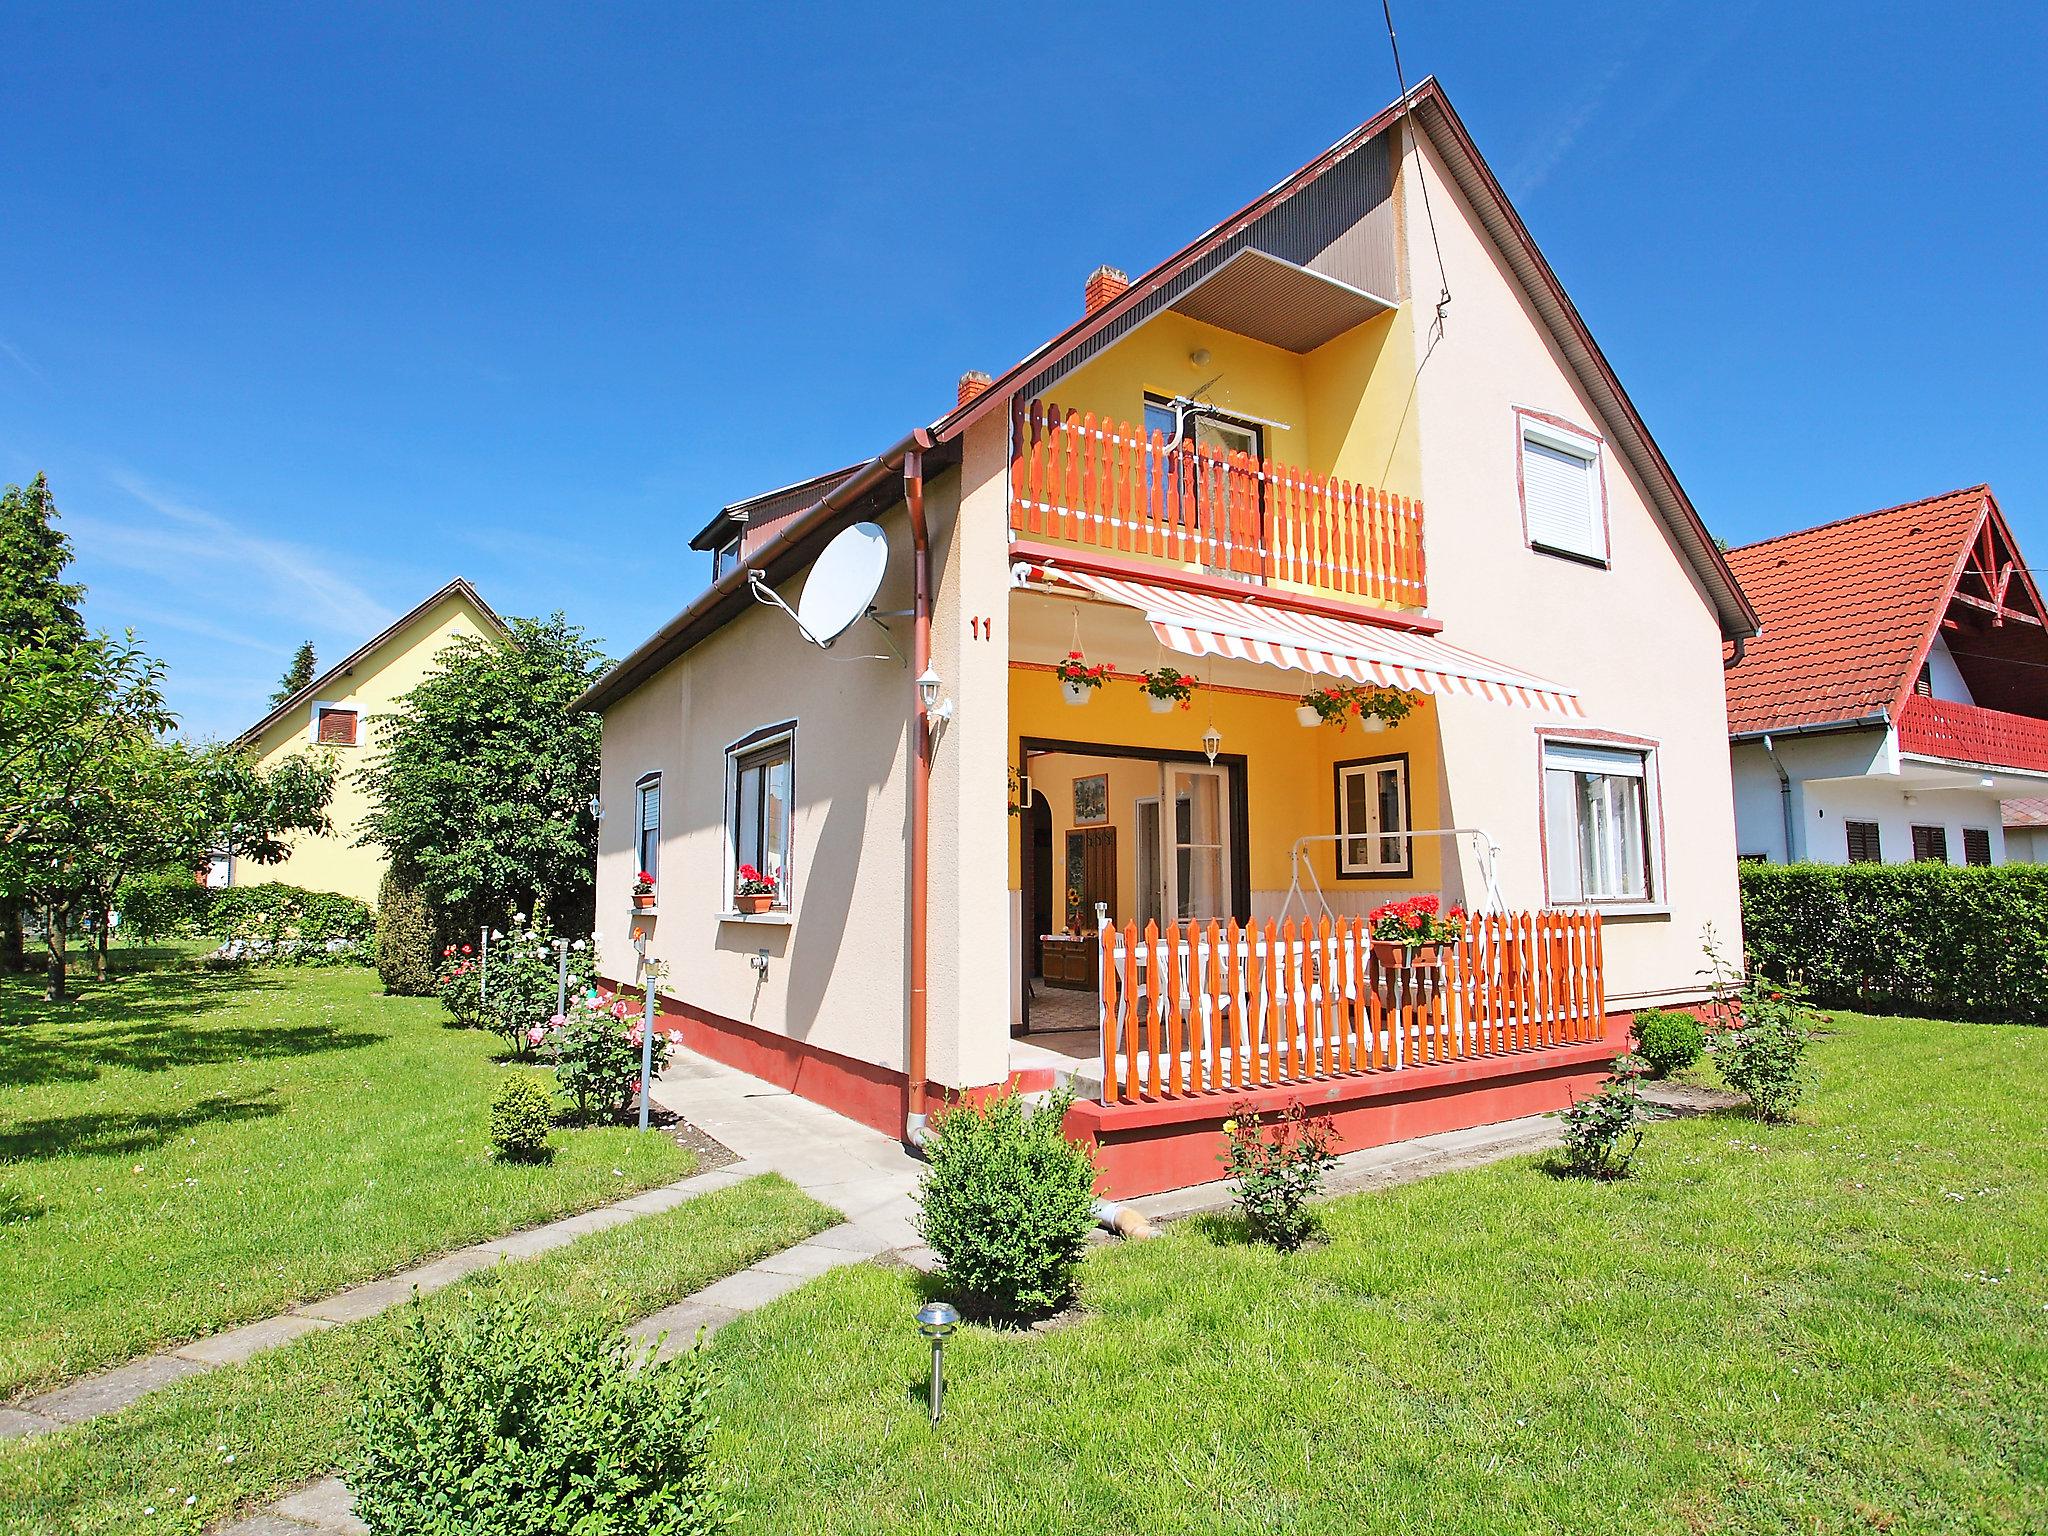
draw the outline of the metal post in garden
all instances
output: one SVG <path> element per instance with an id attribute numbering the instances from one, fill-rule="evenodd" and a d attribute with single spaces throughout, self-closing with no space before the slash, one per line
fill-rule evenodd
<path id="1" fill-rule="evenodd" d="M 490 928 L 487 924 L 480 929 L 479 952 L 479 1003 L 488 1001 L 488 965 Z"/>
<path id="2" fill-rule="evenodd" d="M 638 1128 L 643 1131 L 649 1128 L 652 1066 L 652 1041 L 655 1027 L 656 993 L 659 968 L 657 961 L 647 960 L 643 965 L 646 993 L 643 1023 L 642 1063 Z"/>
<path id="3" fill-rule="evenodd" d="M 569 941 L 565 938 L 559 938 L 555 941 L 558 952 L 558 996 L 556 1013 L 557 1017 L 566 1017 Z"/>

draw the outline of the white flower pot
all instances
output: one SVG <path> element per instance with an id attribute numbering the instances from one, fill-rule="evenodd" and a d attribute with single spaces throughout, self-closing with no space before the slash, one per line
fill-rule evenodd
<path id="1" fill-rule="evenodd" d="M 1314 707 L 1307 705 L 1297 705 L 1296 710 L 1297 720 L 1302 727 L 1314 729 L 1322 723 L 1322 718 Z"/>
<path id="2" fill-rule="evenodd" d="M 1176 701 L 1169 697 L 1161 697 L 1156 695 L 1146 694 L 1151 712 L 1162 714 L 1170 713 L 1175 707 Z"/>
<path id="3" fill-rule="evenodd" d="M 1382 717 L 1375 715 L 1367 715 L 1362 718 L 1360 723 L 1362 731 L 1370 733 L 1384 731 L 1388 724 Z"/>
<path id="4" fill-rule="evenodd" d="M 1065 681 L 1062 686 L 1066 702 L 1071 706 L 1084 706 L 1088 704 L 1094 690 L 1083 684 Z"/>

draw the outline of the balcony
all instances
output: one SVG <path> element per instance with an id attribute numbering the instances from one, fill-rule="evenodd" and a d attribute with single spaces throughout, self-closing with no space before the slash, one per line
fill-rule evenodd
<path id="1" fill-rule="evenodd" d="M 1012 540 L 1062 543 L 1234 580 L 1290 589 L 1391 608 L 1422 608 L 1426 597 L 1421 503 L 1354 483 L 1220 448 L 1166 442 L 1161 434 L 1034 400 L 1015 414 L 1010 506 Z"/>
<path id="2" fill-rule="evenodd" d="M 1899 748 L 1904 753 L 1989 767 L 2048 773 L 2048 721 L 1968 704 L 1917 695 L 1910 697 L 1897 723 Z"/>

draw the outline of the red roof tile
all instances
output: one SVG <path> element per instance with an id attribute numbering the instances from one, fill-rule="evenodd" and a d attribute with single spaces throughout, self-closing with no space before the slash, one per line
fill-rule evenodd
<path id="1" fill-rule="evenodd" d="M 2007 827 L 2031 827 L 2048 826 L 2048 797 L 2033 797 L 2004 801 L 2002 808 L 2002 824 Z"/>
<path id="2" fill-rule="evenodd" d="M 1857 720 L 1890 710 L 1944 609 L 1960 563 L 1989 498 L 1989 487 L 1981 485 L 1765 540 L 1727 553 L 1729 563 L 1762 620 L 1762 632 L 1749 645 L 1744 661 L 1726 674 L 1730 732 L 1735 735 Z"/>

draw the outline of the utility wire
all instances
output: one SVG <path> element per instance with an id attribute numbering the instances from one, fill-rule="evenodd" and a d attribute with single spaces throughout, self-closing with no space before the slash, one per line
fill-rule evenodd
<path id="1" fill-rule="evenodd" d="M 1424 209 L 1439 270 L 1440 292 L 1435 315 L 1435 332 L 1440 337 L 1444 331 L 1447 313 L 1451 300 L 1440 242 L 1431 204 L 1426 166 L 1422 166 L 1418 173 Z M 1396 31 L 1391 12 L 1391 0 L 1382 0 L 1382 10 L 1402 103 L 1402 120 L 1406 120 L 1412 110 L 1398 47 Z M 1418 143 L 1418 164 L 1423 159 Z"/>

